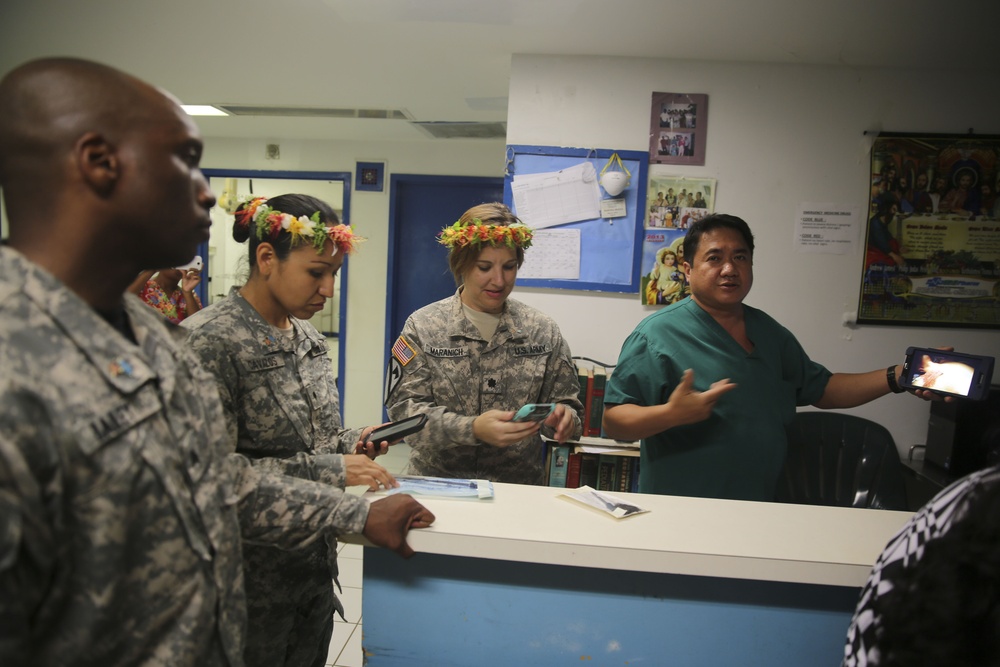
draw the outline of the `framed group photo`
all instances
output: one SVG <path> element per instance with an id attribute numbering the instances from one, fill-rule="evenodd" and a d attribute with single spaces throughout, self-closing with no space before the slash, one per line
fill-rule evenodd
<path id="1" fill-rule="evenodd" d="M 689 165 L 700 166 L 705 164 L 705 145 L 707 134 L 708 108 L 708 94 L 653 92 L 652 97 L 650 135 L 650 163 L 657 164 Z"/>

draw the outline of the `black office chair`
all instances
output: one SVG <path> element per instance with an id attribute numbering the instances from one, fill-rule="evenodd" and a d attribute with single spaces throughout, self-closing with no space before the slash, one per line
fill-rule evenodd
<path id="1" fill-rule="evenodd" d="M 776 494 L 776 501 L 804 504 L 896 510 L 907 510 L 906 490 L 902 467 L 894 441 L 889 431 L 879 424 L 866 419 L 842 413 L 823 411 L 819 412 L 798 412 L 788 428 L 788 450 L 785 466 L 779 479 Z"/>

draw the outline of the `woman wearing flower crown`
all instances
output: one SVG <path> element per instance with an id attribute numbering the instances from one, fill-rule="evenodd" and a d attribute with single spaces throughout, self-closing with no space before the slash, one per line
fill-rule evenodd
<path id="1" fill-rule="evenodd" d="M 469 208 L 455 224 L 442 230 L 438 240 L 449 249 L 449 265 L 459 287 L 456 294 L 418 310 L 409 317 L 392 349 L 387 378 L 385 403 L 393 421 L 418 413 L 426 413 L 430 419 L 422 431 L 405 439 L 412 449 L 409 472 L 422 475 L 479 479 L 526 484 L 544 484 L 541 433 L 560 442 L 580 436 L 582 408 L 577 373 L 568 345 L 552 318 L 509 297 L 533 234 L 505 205 L 494 203 Z M 556 403 L 554 411 L 541 423 L 512 421 L 515 411 L 527 403 Z"/>
<path id="2" fill-rule="evenodd" d="M 367 456 L 386 452 L 386 442 L 376 451 L 371 443 L 364 444 L 370 428 L 345 430 L 340 423 L 339 399 L 324 337 L 308 321 L 333 295 L 334 276 L 360 240 L 348 226 L 340 224 L 329 204 L 310 196 L 293 194 L 246 202 L 236 211 L 233 235 L 238 242 L 249 240 L 250 277 L 243 287 L 234 287 L 227 297 L 184 321 L 183 326 L 190 329 L 189 342 L 215 376 L 236 449 L 262 468 L 337 485 L 366 485 L 373 489 L 395 485 L 394 477 Z M 336 576 L 336 538 L 329 536 L 298 552 L 245 543 L 243 549 L 249 625 L 245 658 L 248 667 L 304 666 L 324 665 L 333 629 L 334 609 L 343 616 L 343 608 L 330 583 Z M 364 524 L 365 517 L 344 517 L 349 522 Z"/>

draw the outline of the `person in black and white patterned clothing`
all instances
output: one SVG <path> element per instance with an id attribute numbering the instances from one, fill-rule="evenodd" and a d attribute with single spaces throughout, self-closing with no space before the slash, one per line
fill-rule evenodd
<path id="1" fill-rule="evenodd" d="M 947 665 L 951 667 L 1000 665 L 1000 466 L 970 474 L 945 489 L 918 511 L 887 545 L 875 565 L 862 593 L 847 635 L 843 667 Z"/>

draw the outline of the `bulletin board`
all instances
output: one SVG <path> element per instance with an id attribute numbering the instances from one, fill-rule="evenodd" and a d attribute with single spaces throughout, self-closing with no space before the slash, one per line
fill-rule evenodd
<path id="1" fill-rule="evenodd" d="M 617 153 L 624 166 L 631 174 L 628 186 L 617 198 L 625 203 L 626 216 L 606 218 L 599 217 L 563 224 L 548 229 L 557 230 L 579 230 L 579 277 L 575 279 L 539 278 L 518 277 L 518 286 L 628 293 L 637 293 L 639 289 L 642 251 L 644 211 L 648 173 L 648 152 L 518 145 L 508 145 L 507 150 L 504 187 L 504 202 L 517 214 L 512 186 L 516 175 L 548 173 L 578 167 L 585 162 L 591 162 L 598 176 L 613 154 Z M 532 226 L 530 219 L 523 219 L 528 226 Z M 602 188 L 601 196 L 609 198 Z M 526 252 L 532 254 L 534 246 Z"/>

